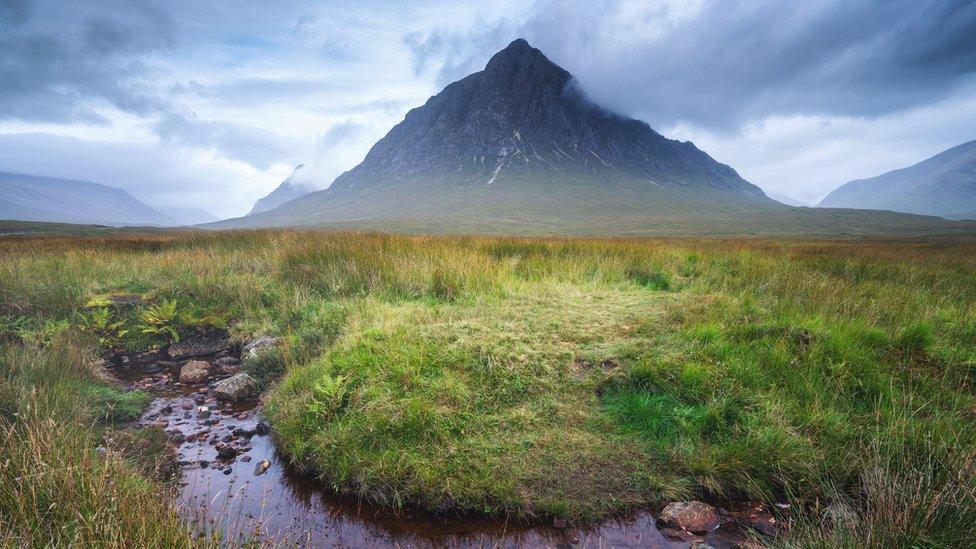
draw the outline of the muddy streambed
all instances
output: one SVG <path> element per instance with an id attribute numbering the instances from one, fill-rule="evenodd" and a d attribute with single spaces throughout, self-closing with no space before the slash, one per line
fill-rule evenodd
<path id="1" fill-rule="evenodd" d="M 208 383 L 184 384 L 178 382 L 178 365 L 159 367 L 161 355 L 146 355 L 114 361 L 113 372 L 129 389 L 146 391 L 154 397 L 138 423 L 165 429 L 174 445 L 180 470 L 175 497 L 180 511 L 201 530 L 223 532 L 232 545 L 237 538 L 273 540 L 288 545 L 313 546 L 374 547 L 380 545 L 420 547 L 687 547 L 696 540 L 717 548 L 735 547 L 748 538 L 741 521 L 747 514 L 754 523 L 757 509 L 740 507 L 737 512 L 719 510 L 724 524 L 718 529 L 697 539 L 685 532 L 659 528 L 651 513 L 646 512 L 607 521 L 587 528 L 519 525 L 502 520 L 436 516 L 416 510 L 391 511 L 339 496 L 316 480 L 291 469 L 277 453 L 257 397 L 230 404 L 216 400 Z M 772 518 L 760 510 L 759 522 L 769 522 Z"/>

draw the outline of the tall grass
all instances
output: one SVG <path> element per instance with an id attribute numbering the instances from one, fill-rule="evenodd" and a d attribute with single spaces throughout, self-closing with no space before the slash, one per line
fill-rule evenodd
<path id="1" fill-rule="evenodd" d="M 279 354 L 248 366 L 272 388 L 267 407 L 283 447 L 295 461 L 337 487 L 391 505 L 418 504 L 441 510 L 590 519 L 676 497 L 746 497 L 793 504 L 795 525 L 784 544 L 942 545 L 976 543 L 973 526 L 976 328 L 976 249 L 970 241 L 835 241 L 437 237 L 291 231 L 262 231 L 95 238 L 7 238 L 0 241 L 0 341 L 4 358 L 0 402 L 6 461 L 0 521 L 5 540 L 119 543 L 142 539 L 183 544 L 183 533 L 168 541 L 122 509 L 146 507 L 168 530 L 179 531 L 170 511 L 155 498 L 160 486 L 139 477 L 125 457 L 94 454 L 106 425 L 137 413 L 140 397 L 119 395 L 78 364 L 95 343 L 75 338 L 91 296 L 136 292 L 149 304 L 174 299 L 196 316 L 226 319 L 235 338 L 272 333 L 286 341 Z M 98 527 L 85 521 L 98 512 L 93 501 L 114 496 L 121 507 Z M 49 495 L 69 485 L 87 486 L 77 498 L 46 511 Z M 112 319 L 131 320 L 139 311 L 119 308 Z M 123 342 L 131 351 L 148 343 L 127 335 Z M 41 459 L 55 444 L 67 449 L 54 459 Z"/>

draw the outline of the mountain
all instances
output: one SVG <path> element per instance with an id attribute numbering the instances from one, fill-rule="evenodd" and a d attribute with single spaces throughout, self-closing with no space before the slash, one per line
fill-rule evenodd
<path id="1" fill-rule="evenodd" d="M 484 69 L 448 86 L 424 105 L 413 110 L 371 149 L 361 164 L 337 178 L 330 187 L 268 211 L 256 211 L 244 218 L 221 222 L 215 226 L 309 225 L 335 222 L 412 220 L 424 223 L 451 225 L 546 223 L 619 213 L 642 217 L 654 211 L 665 213 L 676 205 L 695 210 L 704 203 L 716 207 L 775 206 L 759 188 L 742 179 L 731 167 L 718 163 L 691 143 L 666 139 L 644 123 L 607 112 L 584 97 L 571 75 L 520 38 L 492 57 Z"/>
<path id="2" fill-rule="evenodd" d="M 116 225 L 178 225 L 174 219 L 141 202 L 122 189 L 90 182 L 0 172 L 0 219 L 87 224 Z"/>
<path id="3" fill-rule="evenodd" d="M 300 164 L 294 170 L 291 175 L 270 193 L 257 201 L 247 215 L 251 215 L 273 209 L 283 204 L 312 192 L 315 188 L 298 181 L 298 177 L 304 166 Z"/>
<path id="4" fill-rule="evenodd" d="M 819 203 L 820 207 L 859 208 L 878 209 L 958 218 L 971 216 L 976 207 L 976 139 L 952 148 L 907 168 L 896 170 L 871 178 L 852 181 L 843 185 L 832 192 Z"/>
<path id="5" fill-rule="evenodd" d="M 810 205 L 806 203 L 794 198 L 787 195 L 779 194 L 778 193 L 766 192 L 766 195 L 770 198 L 782 204 L 793 207 L 806 207 Z"/>
<path id="6" fill-rule="evenodd" d="M 190 207 L 158 207 L 157 209 L 169 217 L 175 220 L 178 225 L 186 226 L 214 222 L 219 220 L 219 218 L 205 209 Z"/>
<path id="7" fill-rule="evenodd" d="M 490 58 L 484 69 L 451 84 L 413 110 L 374 145 L 360 164 L 337 178 L 329 187 L 286 202 L 275 208 L 204 226 L 210 228 L 305 226 L 427 232 L 529 234 L 601 234 L 624 235 L 675 234 L 716 235 L 738 234 L 797 235 L 958 233 L 975 229 L 976 224 L 886 212 L 790 208 L 773 200 L 725 164 L 721 164 L 693 144 L 665 138 L 647 124 L 605 110 L 585 97 L 572 75 L 549 60 L 544 54 L 520 38 Z"/>

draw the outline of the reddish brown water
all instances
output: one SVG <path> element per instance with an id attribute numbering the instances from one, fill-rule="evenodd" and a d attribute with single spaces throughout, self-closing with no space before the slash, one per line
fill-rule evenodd
<path id="1" fill-rule="evenodd" d="M 116 373 L 131 387 L 149 391 L 155 398 L 139 422 L 145 425 L 158 425 L 177 437 L 177 451 L 183 477 L 176 498 L 184 515 L 204 531 L 220 530 L 232 539 L 256 537 L 301 546 L 373 547 L 378 546 L 435 547 L 688 547 L 690 543 L 669 541 L 659 530 L 651 513 L 644 512 L 624 519 L 610 520 L 589 528 L 562 528 L 520 525 L 500 520 L 435 516 L 416 510 L 394 512 L 338 496 L 315 480 L 291 470 L 280 458 L 269 434 L 257 428 L 262 415 L 257 399 L 230 406 L 216 402 L 203 386 L 189 387 L 175 382 L 167 372 L 147 374 L 139 363 L 133 362 Z M 705 536 L 705 542 L 716 548 L 730 547 L 746 536 L 732 524 Z M 218 445 L 234 447 L 239 453 L 233 460 L 218 459 Z M 271 465 L 260 475 L 255 469 L 264 459 Z M 210 407 L 210 415 L 197 411 L 200 405 Z"/>

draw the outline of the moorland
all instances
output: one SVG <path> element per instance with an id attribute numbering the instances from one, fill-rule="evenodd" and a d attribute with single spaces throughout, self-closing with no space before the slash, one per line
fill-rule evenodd
<path id="1" fill-rule="evenodd" d="M 282 344 L 243 365 L 258 383 L 276 443 L 286 457 L 331 489 L 387 507 L 418 506 L 436 512 L 504 516 L 527 522 L 557 519 L 585 523 L 678 499 L 749 500 L 790 505 L 790 528 L 766 543 L 787 546 L 963 546 L 976 544 L 976 315 L 976 248 L 969 236 L 902 240 L 563 238 L 408 236 L 375 233 L 267 230 L 94 236 L 8 236 L 0 239 L 0 539 L 2 545 L 219 545 L 219 531 L 201 539 L 165 495 L 172 485 L 152 473 L 166 436 L 133 425 L 149 395 L 125 390 L 105 371 L 104 357 L 166 347 L 193 330 L 220 329 L 239 342 L 266 335 L 280 338 Z"/>

